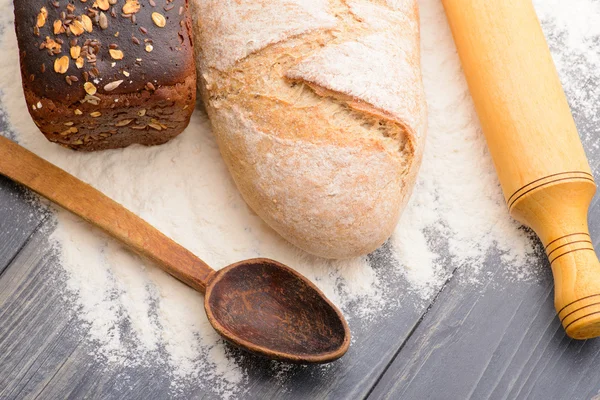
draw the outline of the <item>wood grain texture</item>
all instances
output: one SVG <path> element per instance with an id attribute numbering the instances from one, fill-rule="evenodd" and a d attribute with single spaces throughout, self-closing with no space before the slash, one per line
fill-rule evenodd
<path id="1" fill-rule="evenodd" d="M 553 399 L 588 400 L 600 393 L 600 375 L 597 366 L 600 361 L 600 343 L 598 339 L 583 341 L 573 340 L 566 336 L 553 310 L 553 284 L 549 263 L 545 258 L 543 245 L 538 243 L 539 260 L 534 279 L 524 282 L 513 278 L 503 270 L 497 254 L 489 257 L 480 276 L 486 278 L 475 286 L 465 281 L 466 271 L 459 272 L 440 295 L 402 351 L 391 364 L 369 397 L 375 399 L 421 398 L 450 400 L 459 399 Z M 580 132 L 585 132 L 587 153 L 593 171 L 600 171 L 600 150 L 589 142 L 600 136 L 600 126 L 593 121 L 597 118 L 580 108 L 589 100 L 578 98 L 580 92 L 587 97 L 586 86 L 597 84 L 598 78 L 578 75 L 577 65 L 563 73 L 577 75 L 575 87 L 567 89 L 567 97 L 573 101 L 573 112 Z M 593 244 L 597 245 L 600 238 L 600 196 L 596 195 L 592 201 L 589 212 L 589 226 Z M 559 52 L 559 47 L 552 50 Z"/>
<path id="2" fill-rule="evenodd" d="M 105 398 L 122 398 L 128 392 L 127 398 L 136 399 L 167 398 L 169 389 L 168 373 L 159 364 L 151 366 L 106 364 L 93 345 L 86 337 L 88 328 L 78 320 L 64 285 L 64 275 L 57 266 L 54 252 L 48 250 L 47 231 L 38 231 L 19 254 L 0 280 L 0 380 L 0 399 L 30 399 Z"/>
<path id="3" fill-rule="evenodd" d="M 552 399 L 589 400 L 600 391 L 597 366 L 600 361 L 600 344 L 598 340 L 579 341 L 571 339 L 566 335 L 554 313 L 552 277 L 547 263 L 537 278 L 529 281 L 516 280 L 499 267 L 500 261 L 497 254 L 487 259 L 485 269 L 481 275 L 486 278 L 478 285 L 473 285 L 464 274 L 458 274 L 444 290 L 400 354 L 393 362 L 368 399 Z"/>
<path id="4" fill-rule="evenodd" d="M 0 284 L 0 399 L 38 398 L 43 399 L 70 398 L 136 399 L 191 398 L 218 399 L 208 386 L 209 382 L 200 380 L 195 384 L 184 388 L 174 395 L 170 388 L 169 372 L 159 356 L 145 366 L 108 364 L 97 354 L 97 348 L 87 337 L 87 326 L 74 316 L 72 301 L 65 293 L 64 277 L 47 239 L 51 229 L 40 229 L 9 266 Z M 277 364 L 262 358 L 250 355 L 229 345 L 228 350 L 248 377 L 243 398 L 253 399 L 278 398 L 297 399 L 364 398 L 409 335 L 428 305 L 409 291 L 409 285 L 400 278 L 389 283 L 398 294 L 398 303 L 411 305 L 394 310 L 376 328 L 355 320 L 350 322 L 354 340 L 348 354 L 342 359 L 327 367 L 293 366 L 283 374 L 276 374 Z M 23 199 L 24 190 L 0 176 L 0 199 L 17 195 L 13 200 L 0 202 L 0 207 L 6 207 L 9 216 L 24 215 L 37 210 Z M 395 269 L 389 248 L 385 247 L 370 255 L 370 261 L 380 271 Z M 21 241 L 0 248 L 0 259 L 12 260 L 31 232 Z M 0 234 L 13 239 L 13 233 L 24 228 L 24 219 L 6 219 L 6 228 Z"/>
<path id="5" fill-rule="evenodd" d="M 484 262 L 484 273 L 491 274 L 477 286 L 464 282 L 465 272 L 459 273 L 443 291 L 399 355 L 390 366 L 369 398 L 376 399 L 422 398 L 451 400 L 456 399 L 555 399 L 588 400 L 600 393 L 600 376 L 597 366 L 600 361 L 600 341 L 596 339 L 582 342 L 568 339 L 552 309 L 552 277 L 540 242 L 538 278 L 525 282 L 513 279 L 504 272 L 496 254 Z M 597 122 L 600 112 L 587 109 L 594 100 L 593 94 L 600 81 L 597 75 L 586 76 L 581 74 L 582 66 L 579 61 L 562 66 L 561 79 L 572 83 L 565 88 L 578 129 L 582 136 L 592 171 L 597 175 L 600 170 L 600 148 L 596 145 L 600 136 L 600 127 Z M 589 228 L 593 244 L 597 245 L 600 238 L 600 196 L 596 195 L 592 201 L 589 212 Z M 549 30 L 550 46 L 553 54 L 557 56 L 566 51 L 561 32 Z M 600 41 L 596 40 L 596 47 L 600 49 Z"/>
<path id="6" fill-rule="evenodd" d="M 571 179 L 590 179 L 591 172 L 566 98 L 548 46 L 531 0 L 503 0 L 491 2 L 484 0 L 442 0 L 468 85 L 507 201 L 512 205 L 529 185 L 547 177 L 553 177 L 566 172 L 582 172 L 586 174 Z"/>
<path id="7" fill-rule="evenodd" d="M 351 339 L 350 330 L 341 312 L 314 283 L 291 268 L 273 260 L 261 258 L 241 261 L 228 266 L 218 271 L 208 285 L 205 296 L 205 308 L 208 319 L 217 332 L 231 343 L 241 348 L 274 360 L 303 364 L 322 364 L 337 360 L 347 352 Z"/>
<path id="8" fill-rule="evenodd" d="M 26 200 L 26 192 L 20 187 L 0 175 L 0 276 L 11 260 L 15 256 L 31 235 L 48 215 L 43 209 L 34 205 Z"/>

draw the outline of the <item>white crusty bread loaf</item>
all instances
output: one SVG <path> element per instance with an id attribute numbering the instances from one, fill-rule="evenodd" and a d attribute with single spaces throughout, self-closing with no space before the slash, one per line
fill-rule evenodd
<path id="1" fill-rule="evenodd" d="M 413 0 L 193 0 L 200 89 L 222 154 L 244 199 L 255 212 L 286 239 L 310 253 L 327 258 L 344 258 L 367 254 L 383 244 L 391 234 L 410 195 L 421 160 L 426 130 L 426 107 L 420 69 L 418 5 Z"/>

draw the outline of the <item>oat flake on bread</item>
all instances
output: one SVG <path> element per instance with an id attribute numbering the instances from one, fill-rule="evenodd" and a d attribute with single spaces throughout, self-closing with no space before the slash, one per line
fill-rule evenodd
<path id="1" fill-rule="evenodd" d="M 92 154 L 77 154 L 46 142 L 27 114 L 19 80 L 18 54 L 12 23 L 11 0 L 0 0 L 1 57 L 0 62 L 1 107 L 15 137 L 21 144 L 116 199 L 217 268 L 247 257 L 268 256 L 289 264 L 314 281 L 345 312 L 355 337 L 352 351 L 361 352 L 360 345 L 376 323 L 381 324 L 393 309 L 420 306 L 400 295 L 408 291 L 427 302 L 437 292 L 453 268 L 462 267 L 476 282 L 478 268 L 494 246 L 505 255 L 502 269 L 522 280 L 535 272 L 526 262 L 533 249 L 526 234 L 508 217 L 497 179 L 478 125 L 441 4 L 438 0 L 420 0 L 423 76 L 429 111 L 429 132 L 420 174 L 412 197 L 389 243 L 373 257 L 334 262 L 311 257 L 284 241 L 249 210 L 239 194 L 221 158 L 204 113 L 196 109 L 190 127 L 173 142 L 153 149 L 138 147 Z M 93 346 L 97 365 L 164 368 L 173 384 L 172 398 L 187 398 L 197 388 L 233 398 L 247 390 L 248 374 L 228 351 L 203 314 L 201 296 L 130 253 L 120 245 L 69 214 L 55 210 L 56 228 L 52 236 L 66 280 L 55 282 L 57 290 L 63 291 L 79 321 L 82 336 Z M 592 0 L 535 0 L 535 4 L 550 43 L 555 59 L 569 98 L 577 113 L 595 113 L 592 100 L 600 96 L 599 86 L 584 88 L 580 78 L 600 69 L 600 58 L 590 49 L 600 36 L 600 5 Z M 273 372 L 285 390 L 296 371 L 273 363 Z M 599 140 L 592 130 L 581 130 L 588 151 L 600 152 Z M 314 372 L 327 376 L 327 367 Z M 581 61 L 575 65 L 569 61 L 575 58 Z M 119 327 L 128 326 L 126 334 Z"/>

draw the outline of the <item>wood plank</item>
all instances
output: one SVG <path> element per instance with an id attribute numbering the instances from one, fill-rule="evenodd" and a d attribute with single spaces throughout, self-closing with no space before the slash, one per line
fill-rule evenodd
<path id="1" fill-rule="evenodd" d="M 167 398 L 170 384 L 167 373 L 158 366 L 137 366 L 107 365 L 96 358 L 93 344 L 86 340 L 87 328 L 79 322 L 65 293 L 64 275 L 56 265 L 55 253 L 48 250 L 47 232 L 39 229 L 0 279 L 0 367 L 0 399 L 43 398 L 80 398 L 101 393 L 104 398 L 120 398 L 125 386 L 130 398 Z"/>
<path id="2" fill-rule="evenodd" d="M 65 292 L 64 275 L 53 252 L 49 250 L 47 229 L 40 229 L 0 278 L 0 388 L 0 399 L 43 398 L 129 398 L 133 399 L 164 398 L 218 398 L 210 389 L 214 382 L 200 379 L 173 392 L 169 376 L 159 354 L 144 365 L 111 364 L 95 357 L 97 347 L 86 338 L 88 328 L 80 322 Z M 283 374 L 274 375 L 276 368 L 273 362 L 243 353 L 230 347 L 230 351 L 249 378 L 242 388 L 245 398 L 286 398 L 297 399 L 316 398 L 362 398 L 375 383 L 401 343 L 406 339 L 428 305 L 412 296 L 400 279 L 396 284 L 397 293 L 404 293 L 401 301 L 412 306 L 400 308 L 378 323 L 376 328 L 367 324 L 359 324 L 357 319 L 349 320 L 355 337 L 350 352 L 341 360 L 328 366 L 293 366 Z M 372 255 L 372 261 L 380 268 L 391 268 L 388 248 Z"/>
<path id="3" fill-rule="evenodd" d="M 501 398 L 536 399 L 590 399 L 600 391 L 600 371 L 596 367 L 600 362 L 600 340 L 576 341 L 566 336 L 556 315 L 553 304 L 553 284 L 550 268 L 540 246 L 540 262 L 545 266 L 534 279 L 527 281 L 515 280 L 503 270 L 498 254 L 491 255 L 485 264 L 481 284 L 471 286 L 461 270 L 442 292 L 402 351 L 389 367 L 369 397 L 371 399 L 425 398 L 438 399 L 497 399 Z M 600 203 L 596 198 L 590 213 L 594 244 L 598 248 L 600 224 Z"/>
<path id="4" fill-rule="evenodd" d="M 27 192 L 19 186 L 2 176 L 0 176 L 0 276 L 10 261 L 17 253 L 31 235 L 48 215 L 44 207 L 35 204 L 34 198 Z M 0 113 L 0 135 L 5 127 L 5 121 Z"/>

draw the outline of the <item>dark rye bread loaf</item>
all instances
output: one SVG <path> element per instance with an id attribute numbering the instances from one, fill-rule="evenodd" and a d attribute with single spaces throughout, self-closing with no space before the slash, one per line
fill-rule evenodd
<path id="1" fill-rule="evenodd" d="M 182 132 L 187 125 L 194 107 L 196 94 L 196 78 L 190 19 L 186 0 L 14 0 L 15 24 L 19 47 L 24 92 L 30 113 L 36 124 L 49 140 L 77 150 L 90 151 L 123 147 L 133 144 L 154 145 L 164 143 Z"/>

